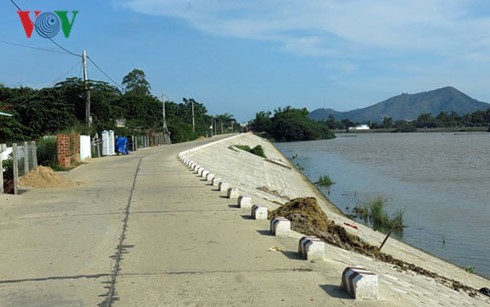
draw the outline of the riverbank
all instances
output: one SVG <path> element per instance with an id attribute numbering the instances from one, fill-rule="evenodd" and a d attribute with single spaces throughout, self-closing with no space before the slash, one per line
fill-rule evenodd
<path id="1" fill-rule="evenodd" d="M 201 150 L 190 153 L 188 157 L 215 173 L 233 186 L 237 187 L 244 193 L 252 196 L 261 205 L 274 209 L 290 198 L 314 196 L 317 200 L 332 221 L 339 225 L 355 225 L 357 229 L 350 227 L 348 231 L 358 236 L 365 241 L 377 247 L 383 241 L 384 235 L 347 218 L 339 213 L 325 197 L 268 141 L 250 134 L 244 134 L 225 140 Z M 396 258 L 448 278 L 456 280 L 463 284 L 476 289 L 487 286 L 490 282 L 482 277 L 466 272 L 462 269 L 397 240 L 390 239 L 383 248 L 384 252 Z M 443 291 L 456 300 L 455 294 L 461 295 L 461 292 L 457 292 L 439 283 L 435 279 L 412 272 L 399 272 L 397 267 L 349 252 L 340 266 L 336 262 L 336 269 L 341 270 L 344 264 L 362 264 L 367 262 L 374 272 L 390 277 L 384 280 L 390 289 L 399 289 L 408 295 L 422 292 L 427 288 L 436 293 Z M 233 145 L 239 144 L 253 146 L 262 145 L 269 160 L 233 149 Z M 334 253 L 333 258 L 337 259 L 347 252 L 339 249 Z M 416 284 L 407 288 L 399 285 L 397 281 L 403 281 L 409 284 Z M 429 302 L 438 298 L 430 297 Z M 447 297 L 441 303 L 447 303 Z M 486 297 L 482 297 L 480 301 L 485 301 Z M 397 282 L 393 283 L 392 276 Z M 463 294 L 466 299 L 470 296 Z M 270 163 L 275 161 L 280 163 Z"/>
<path id="2" fill-rule="evenodd" d="M 19 195 L 0 196 L 0 306 L 377 306 L 433 306 L 437 305 L 488 306 L 487 297 L 471 297 L 464 291 L 457 291 L 428 277 L 407 271 L 378 260 L 330 245 L 325 249 L 325 261 L 306 261 L 298 256 L 298 240 L 301 235 L 294 232 L 288 237 L 278 237 L 270 235 L 269 220 L 251 220 L 249 210 L 237 208 L 236 203 L 182 164 L 178 158 L 178 153 L 204 145 L 208 146 L 188 154 L 191 158 L 253 197 L 254 202 L 273 208 L 298 195 L 315 195 L 315 190 L 270 143 L 248 133 L 231 137 L 222 136 L 209 139 L 144 149 L 125 156 L 104 157 L 62 174 L 79 185 L 60 188 L 30 189 Z M 379 275 L 379 301 L 355 301 L 340 289 L 340 278 L 344 267 L 361 264 Z M 488 281 L 463 272 L 446 263 L 407 246 L 407 252 L 413 257 L 424 257 L 431 269 L 440 264 L 438 271 L 474 287 L 488 286 Z M 236 144 L 264 145 L 268 160 L 232 147 Z M 345 217 L 334 213 L 319 195 L 319 200 L 331 219 L 336 217 L 340 226 Z M 357 234 L 366 240 L 372 231 L 358 224 Z M 396 241 L 389 240 L 386 246 L 397 251 Z"/>

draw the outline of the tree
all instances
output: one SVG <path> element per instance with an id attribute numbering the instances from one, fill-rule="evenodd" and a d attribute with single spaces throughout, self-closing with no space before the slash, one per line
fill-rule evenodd
<path id="1" fill-rule="evenodd" d="M 328 117 L 326 122 L 330 130 L 331 129 L 336 129 L 337 127 L 337 122 L 333 114 L 330 114 Z"/>
<path id="2" fill-rule="evenodd" d="M 421 113 L 417 118 L 416 123 L 416 127 L 419 128 L 436 128 L 437 126 L 436 120 L 435 119 L 431 113 Z"/>
<path id="3" fill-rule="evenodd" d="M 384 128 L 388 129 L 393 127 L 393 121 L 391 117 L 384 117 L 383 120 L 383 128 Z"/>
<path id="4" fill-rule="evenodd" d="M 214 116 L 214 121 L 217 126 L 217 127 L 215 131 L 219 131 L 220 133 L 224 133 L 233 132 L 235 129 L 236 121 L 232 115 L 228 113 L 224 113 L 224 114 Z"/>
<path id="5" fill-rule="evenodd" d="M 268 132 L 272 131 L 273 127 L 273 124 L 271 116 L 271 112 L 259 111 L 261 112 L 256 113 L 256 117 L 255 118 L 251 123 L 251 127 L 253 131 L 260 132 Z"/>
<path id="6" fill-rule="evenodd" d="M 146 79 L 146 76 L 143 70 L 135 69 L 128 74 L 122 79 L 122 84 L 127 92 L 132 92 L 138 95 L 142 95 L 151 96 L 150 91 L 151 87 L 149 83 Z"/>
<path id="7" fill-rule="evenodd" d="M 336 136 L 332 133 L 325 122 L 321 123 L 313 120 L 308 117 L 309 112 L 306 108 L 298 109 L 289 106 L 283 109 L 279 108 L 274 111 L 274 116 L 270 118 L 270 112 L 260 112 L 256 114 L 256 118 L 251 125 L 256 132 L 258 127 L 259 128 L 278 141 L 294 141 L 311 140 L 332 138 Z"/>

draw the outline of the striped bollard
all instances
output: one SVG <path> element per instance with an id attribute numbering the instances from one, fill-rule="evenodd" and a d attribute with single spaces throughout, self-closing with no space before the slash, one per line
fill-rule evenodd
<path id="1" fill-rule="evenodd" d="M 248 209 L 251 208 L 252 204 L 252 200 L 251 197 L 247 196 L 239 196 L 237 200 L 237 206 L 240 208 L 244 208 Z"/>
<path id="2" fill-rule="evenodd" d="M 219 184 L 219 188 L 220 192 L 227 192 L 227 191 L 229 188 L 229 184 L 225 182 L 220 182 Z"/>
<path id="3" fill-rule="evenodd" d="M 236 188 L 229 188 L 227 191 L 227 197 L 230 199 L 237 199 L 239 195 L 239 190 Z"/>
<path id="4" fill-rule="evenodd" d="M 287 219 L 284 217 L 277 217 L 272 220 L 271 219 L 270 228 L 271 232 L 276 236 L 288 236 L 290 235 L 291 227 L 291 222 Z"/>
<path id="5" fill-rule="evenodd" d="M 374 300 L 378 299 L 378 276 L 361 266 L 349 266 L 343 271 L 342 276 L 341 286 L 352 298 L 359 299 L 370 299 Z"/>
<path id="6" fill-rule="evenodd" d="M 324 260 L 325 243 L 318 238 L 313 236 L 305 236 L 300 239 L 298 249 L 299 254 L 306 260 Z"/>
<path id="7" fill-rule="evenodd" d="M 257 220 L 266 220 L 268 217 L 268 208 L 266 207 L 262 207 L 257 205 L 253 205 L 251 208 L 251 217 Z"/>

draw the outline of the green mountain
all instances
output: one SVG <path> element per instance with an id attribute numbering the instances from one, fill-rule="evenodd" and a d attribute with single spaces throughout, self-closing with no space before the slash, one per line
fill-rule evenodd
<path id="1" fill-rule="evenodd" d="M 355 122 L 364 123 L 369 121 L 378 122 L 382 122 L 384 117 L 390 117 L 394 120 L 414 120 L 422 113 L 430 113 L 436 116 L 441 112 L 449 112 L 453 111 L 460 115 L 471 113 L 480 110 L 485 110 L 490 108 L 490 104 L 476 100 L 472 98 L 453 87 L 444 87 L 435 90 L 414 94 L 408 94 L 404 93 L 393 97 L 368 107 L 344 112 L 340 112 L 330 109 L 318 109 L 313 111 L 309 114 L 310 118 L 317 120 L 326 120 L 329 115 L 333 115 L 337 120 L 348 119 Z"/>

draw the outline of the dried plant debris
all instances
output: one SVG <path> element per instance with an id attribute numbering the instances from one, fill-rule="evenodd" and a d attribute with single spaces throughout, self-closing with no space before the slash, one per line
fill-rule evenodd
<path id="1" fill-rule="evenodd" d="M 285 200 L 290 201 L 291 199 L 289 197 L 282 195 L 276 190 L 271 190 L 265 186 L 264 186 L 256 188 L 259 190 L 275 196 Z"/>
<path id="2" fill-rule="evenodd" d="M 316 236 L 329 244 L 364 255 L 372 257 L 379 260 L 393 265 L 402 271 L 411 271 L 434 279 L 444 285 L 458 291 L 464 291 L 474 298 L 479 292 L 477 289 L 464 285 L 457 281 L 440 275 L 410 263 L 397 259 L 392 256 L 380 251 L 378 247 L 369 244 L 362 240 L 357 236 L 346 231 L 344 227 L 330 220 L 326 214 L 317 203 L 317 200 L 313 197 L 293 199 L 276 210 L 269 212 L 269 219 L 271 220 L 279 216 L 285 217 L 291 221 L 291 228 L 296 231 L 306 235 Z"/>

